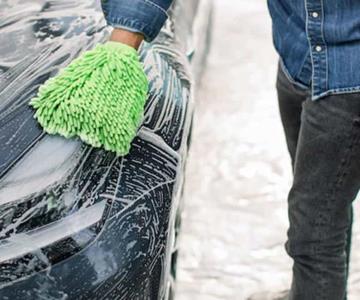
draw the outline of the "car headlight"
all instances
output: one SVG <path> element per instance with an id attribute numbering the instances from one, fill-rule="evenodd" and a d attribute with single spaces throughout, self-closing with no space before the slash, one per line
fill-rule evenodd
<path id="1" fill-rule="evenodd" d="M 44 138 L 38 146 L 16 167 L 0 181 L 0 284 L 5 284 L 17 279 L 47 268 L 56 263 L 76 253 L 91 243 L 100 231 L 105 220 L 105 216 L 110 207 L 110 201 L 100 197 L 94 197 L 89 193 L 84 176 L 94 176 L 92 169 L 76 167 L 81 162 L 78 157 L 84 157 L 84 150 L 90 153 L 91 149 L 83 146 L 78 141 L 68 141 L 58 137 L 49 137 Z M 83 173 L 89 171 L 88 175 Z"/>

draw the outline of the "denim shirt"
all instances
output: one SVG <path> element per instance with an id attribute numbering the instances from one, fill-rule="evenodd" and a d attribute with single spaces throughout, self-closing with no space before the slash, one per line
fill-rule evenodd
<path id="1" fill-rule="evenodd" d="M 107 24 L 115 28 L 120 28 L 135 32 L 142 33 L 144 36 L 146 41 L 152 41 L 158 34 L 167 19 L 167 11 L 173 0 L 101 0 L 102 7 Z"/>
<path id="2" fill-rule="evenodd" d="M 267 0 L 273 23 L 273 36 L 275 47 L 280 56 L 283 69 L 291 81 L 301 87 L 312 89 L 312 96 L 314 100 L 330 94 L 360 92 L 360 0 Z M 156 37 L 167 18 L 167 11 L 173 0 L 102 0 L 102 6 L 107 23 L 114 27 L 142 33 L 147 41 L 151 41 Z"/>
<path id="3" fill-rule="evenodd" d="M 293 82 L 302 87 L 312 89 L 312 99 L 315 100 L 330 94 L 351 93 L 360 91 L 360 0 L 268 0 L 268 4 L 273 23 L 273 36 L 275 47 L 281 58 L 281 63 L 284 71 Z"/>

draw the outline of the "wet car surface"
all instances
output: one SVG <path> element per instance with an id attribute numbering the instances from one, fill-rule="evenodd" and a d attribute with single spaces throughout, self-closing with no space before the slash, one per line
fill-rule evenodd
<path id="1" fill-rule="evenodd" d="M 170 18 L 157 39 L 151 44 L 144 45 L 140 53 L 150 85 L 143 123 L 128 155 L 120 159 L 109 152 L 87 146 L 77 140 L 70 140 L 44 134 L 34 119 L 32 109 L 27 105 L 41 83 L 55 74 L 83 51 L 106 39 L 109 33 L 97 1 L 2 1 L 0 5 L 0 152 L 0 299 L 166 299 L 172 296 L 175 271 L 176 243 L 185 167 L 190 139 L 194 100 L 193 90 L 201 72 L 206 51 L 210 6 L 209 1 L 176 1 L 170 12 Z"/>

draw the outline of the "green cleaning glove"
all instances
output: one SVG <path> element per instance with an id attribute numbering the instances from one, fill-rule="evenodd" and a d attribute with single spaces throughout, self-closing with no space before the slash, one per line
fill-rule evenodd
<path id="1" fill-rule="evenodd" d="M 148 82 L 136 50 L 129 46 L 115 42 L 109 42 L 97 45 L 94 49 L 85 52 L 78 58 L 39 88 L 38 95 L 30 101 L 30 105 L 36 110 L 35 117 L 48 134 L 59 134 L 67 138 L 78 137 L 85 142 L 95 147 L 102 147 L 119 155 L 126 155 L 129 151 L 131 142 L 135 136 L 143 116 L 148 87 Z"/>

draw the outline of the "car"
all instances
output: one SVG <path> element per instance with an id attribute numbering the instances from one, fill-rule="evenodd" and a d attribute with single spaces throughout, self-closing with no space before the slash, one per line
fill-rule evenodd
<path id="1" fill-rule="evenodd" d="M 6 1 L 0 2 L 0 136 L 0 300 L 53 299 L 173 299 L 177 248 L 176 242 L 180 221 L 184 172 L 190 144 L 195 93 L 206 58 L 211 30 L 211 0 L 176 0 L 169 12 L 169 19 L 156 40 L 141 47 L 140 54 L 150 84 L 144 119 L 128 155 L 120 158 L 110 152 L 83 144 L 80 140 L 45 134 L 34 118 L 34 112 L 28 104 L 41 84 L 69 63 L 82 52 L 107 39 L 110 30 L 105 23 L 98 1 L 56 1 L 42 0 Z"/>

